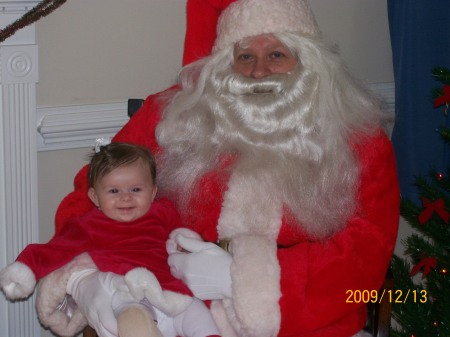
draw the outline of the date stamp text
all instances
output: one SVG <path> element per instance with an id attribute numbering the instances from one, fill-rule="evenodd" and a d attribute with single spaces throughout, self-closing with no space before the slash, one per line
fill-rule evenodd
<path id="1" fill-rule="evenodd" d="M 383 291 L 371 290 L 346 290 L 346 303 L 381 303 L 383 300 L 392 303 L 405 303 L 408 301 L 413 301 L 413 303 L 426 303 L 428 300 L 428 295 L 426 290 L 414 290 L 408 289 L 407 291 L 399 290 L 388 290 L 384 289 Z"/>

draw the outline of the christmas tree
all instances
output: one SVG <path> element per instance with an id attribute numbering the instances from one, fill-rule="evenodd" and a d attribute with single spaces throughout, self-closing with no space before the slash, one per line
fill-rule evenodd
<path id="1" fill-rule="evenodd" d="M 431 169 L 427 177 L 420 176 L 416 178 L 415 185 L 417 186 L 422 205 L 417 205 L 410 200 L 402 198 L 401 205 L 401 215 L 416 232 L 405 239 L 403 243 L 405 247 L 405 258 L 394 255 L 391 265 L 395 281 L 395 288 L 392 294 L 388 294 L 393 304 L 393 322 L 391 330 L 391 336 L 422 337 L 429 337 L 433 336 L 450 337 L 450 275 L 448 270 L 450 266 L 450 168 L 445 172 L 441 172 Z M 444 107 L 444 112 L 447 116 L 450 99 L 450 71 L 445 68 L 436 68 L 431 72 L 441 86 L 433 91 L 435 109 Z M 438 130 L 443 141 L 450 146 L 450 128 L 441 125 Z"/>

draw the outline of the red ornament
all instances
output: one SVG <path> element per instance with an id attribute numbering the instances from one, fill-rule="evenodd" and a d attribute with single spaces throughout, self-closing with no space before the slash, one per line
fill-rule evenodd
<path id="1" fill-rule="evenodd" d="M 443 88 L 443 95 L 442 95 L 438 97 L 434 100 L 434 106 L 435 108 L 442 105 L 447 104 L 450 102 L 450 85 L 446 84 Z"/>
<path id="2" fill-rule="evenodd" d="M 448 224 L 450 216 L 450 214 L 446 211 L 445 206 L 444 200 L 443 199 L 439 199 L 433 202 L 426 198 L 422 198 L 423 205 L 425 208 L 418 218 L 420 224 L 423 224 L 428 221 L 434 212 L 435 212 Z"/>
<path id="3" fill-rule="evenodd" d="M 416 275 L 419 271 L 419 270 L 423 268 L 424 269 L 423 271 L 422 278 L 425 278 L 431 270 L 431 269 L 435 269 L 437 264 L 437 258 L 423 258 L 420 262 L 413 267 L 410 273 L 410 277 Z"/>

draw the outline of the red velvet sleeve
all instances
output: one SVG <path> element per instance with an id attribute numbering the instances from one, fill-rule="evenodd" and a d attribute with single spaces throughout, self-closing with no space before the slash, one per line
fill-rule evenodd
<path id="1" fill-rule="evenodd" d="M 336 326 L 342 326 L 341 334 L 349 333 L 345 329 L 364 326 L 365 312 L 365 303 L 347 303 L 349 291 L 378 290 L 382 284 L 396 241 L 399 218 L 399 190 L 393 149 L 387 137 L 380 135 L 357 148 L 362 166 L 359 196 L 360 208 L 344 230 L 325 242 L 313 242 L 305 240 L 288 248 L 279 248 L 278 255 L 281 271 L 281 285 L 282 297 L 280 301 L 282 317 L 282 330 L 280 335 L 295 335 L 300 330 L 304 333 L 319 329 L 323 331 L 323 336 L 328 336 L 325 332 L 329 326 L 336 336 Z"/>
<path id="2" fill-rule="evenodd" d="M 26 264 L 34 273 L 37 281 L 44 277 L 50 273 L 66 264 L 86 249 L 89 239 L 80 228 L 78 218 L 71 218 L 71 220 L 45 244 L 30 244 L 17 256 L 16 261 Z"/>
<path id="3" fill-rule="evenodd" d="M 155 128 L 160 118 L 163 102 L 162 97 L 166 96 L 170 90 L 174 90 L 174 86 L 163 92 L 151 95 L 146 99 L 143 105 L 117 134 L 112 140 L 116 142 L 127 142 L 142 145 L 150 148 L 155 154 L 159 149 L 155 136 Z M 58 207 L 55 217 L 55 222 L 56 232 L 58 232 L 64 224 L 71 218 L 85 213 L 94 207 L 87 195 L 88 184 L 87 179 L 87 172 L 88 166 L 86 165 L 76 175 L 74 181 L 74 190 L 64 198 Z"/>

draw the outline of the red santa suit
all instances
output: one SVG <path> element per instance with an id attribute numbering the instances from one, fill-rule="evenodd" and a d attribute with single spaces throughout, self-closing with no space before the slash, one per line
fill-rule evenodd
<path id="1" fill-rule="evenodd" d="M 349 337 L 360 331 L 365 324 L 367 316 L 365 303 L 347 303 L 348 290 L 378 290 L 382 284 L 396 241 L 399 217 L 399 190 L 393 149 L 387 136 L 381 130 L 362 142 L 349 142 L 360 169 L 360 178 L 356 194 L 357 208 L 342 230 L 325 239 L 320 239 L 302 230 L 303 226 L 295 221 L 288 210 L 277 206 L 259 205 L 261 211 L 273 218 L 270 227 L 255 233 L 250 228 L 234 228 L 226 225 L 234 216 L 233 209 L 239 210 L 239 198 L 246 197 L 251 198 L 251 193 L 239 188 L 239 179 L 223 167 L 203 175 L 195 194 L 190 196 L 189 213 L 183 215 L 184 225 L 198 232 L 205 240 L 214 242 L 222 238 L 233 238 L 232 293 L 232 303 L 226 301 L 213 303 L 212 308 L 224 336 L 244 335 L 269 336 L 275 331 L 279 331 L 277 336 L 316 337 Z M 148 146 L 156 155 L 162 151 L 155 136 L 155 129 L 161 117 L 163 93 L 148 96 L 143 106 L 112 140 Z M 208 45 L 210 50 L 213 39 L 199 42 L 191 35 L 199 31 L 197 14 L 189 21 L 189 14 L 194 8 L 210 13 L 207 24 L 215 26 L 218 14 L 230 1 L 188 1 L 188 23 L 184 61 L 188 63 L 199 57 L 207 55 Z M 78 173 L 75 179 L 75 190 L 62 201 L 57 214 L 57 231 L 69 218 L 88 211 L 92 206 L 86 195 L 86 180 L 87 166 Z M 250 212 L 258 213 L 257 207 Z"/>

